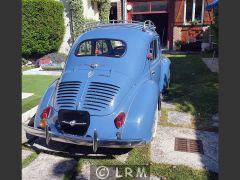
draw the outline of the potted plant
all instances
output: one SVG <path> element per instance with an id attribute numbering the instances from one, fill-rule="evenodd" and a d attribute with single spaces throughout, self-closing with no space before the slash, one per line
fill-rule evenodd
<path id="1" fill-rule="evenodd" d="M 175 43 L 176 51 L 180 51 L 181 49 L 182 44 L 183 46 L 183 42 L 180 40 L 179 40 L 175 41 Z"/>

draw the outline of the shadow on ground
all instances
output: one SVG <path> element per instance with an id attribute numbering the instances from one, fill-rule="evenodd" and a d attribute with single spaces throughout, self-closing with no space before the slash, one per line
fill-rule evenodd
<path id="1" fill-rule="evenodd" d="M 118 155 L 122 155 L 127 153 L 131 151 L 131 149 L 123 148 L 114 149 L 112 148 L 98 148 L 97 152 L 95 153 L 93 152 L 92 147 L 82 146 L 52 141 L 49 145 L 46 145 L 45 140 L 46 139 L 41 138 L 37 138 L 36 140 L 30 143 L 25 143 L 24 146 L 25 146 L 32 149 L 33 150 L 37 153 L 39 153 L 43 152 L 47 154 L 59 155 L 60 156 L 65 157 L 69 157 L 78 159 L 79 158 L 83 158 L 102 159 L 115 159 L 114 155 L 115 156 Z"/>

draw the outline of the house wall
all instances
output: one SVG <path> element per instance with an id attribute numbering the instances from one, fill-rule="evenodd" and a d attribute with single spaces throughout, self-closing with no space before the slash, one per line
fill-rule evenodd
<path id="1" fill-rule="evenodd" d="M 207 29 L 207 27 L 213 23 L 213 12 L 204 11 L 204 13 L 203 24 L 199 25 L 195 25 L 191 26 L 187 25 L 184 24 L 184 4 L 185 0 L 175 0 L 175 15 L 176 13 L 174 24 L 173 43 L 173 49 L 175 49 L 175 47 L 174 42 L 178 40 L 183 40 L 181 41 L 188 42 L 195 41 L 201 33 Z M 213 1 L 214 0 L 204 0 L 205 2 L 204 6 Z"/>
<path id="2" fill-rule="evenodd" d="M 64 5 L 64 20 L 65 28 L 65 32 L 62 44 L 61 45 L 59 51 L 61 53 L 68 54 L 69 50 L 70 50 L 71 40 L 70 22 L 70 15 L 69 0 L 60 0 Z"/>
<path id="3" fill-rule="evenodd" d="M 97 4 L 96 2 L 92 3 L 94 2 L 91 2 L 91 0 L 83 0 L 83 4 L 84 10 L 83 14 L 85 18 L 90 19 L 99 20 L 99 13 L 98 9 Z"/>
<path id="4" fill-rule="evenodd" d="M 117 16 L 118 20 L 122 20 L 122 2 L 119 0 L 117 2 Z"/>
<path id="5" fill-rule="evenodd" d="M 210 12 L 204 11 L 204 18 L 203 24 L 199 25 L 190 26 L 184 24 L 184 11 L 185 1 L 187 0 L 168 0 L 168 19 L 169 17 L 168 24 L 168 47 L 171 49 L 175 49 L 175 45 L 174 42 L 178 40 L 187 41 L 195 41 L 198 36 L 202 32 L 212 23 L 213 23 L 213 12 Z M 160 1 L 162 0 L 126 0 L 129 2 Z M 205 6 L 209 3 L 213 1 L 214 0 L 204 0 L 205 2 Z M 127 17 L 131 18 L 131 15 Z"/>

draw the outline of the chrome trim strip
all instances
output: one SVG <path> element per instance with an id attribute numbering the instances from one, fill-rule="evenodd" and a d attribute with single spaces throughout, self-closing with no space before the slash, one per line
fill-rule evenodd
<path id="1" fill-rule="evenodd" d="M 48 127 L 47 133 L 48 137 L 51 140 L 66 143 L 79 145 L 88 146 L 92 146 L 93 148 L 93 150 L 97 150 L 98 147 L 118 148 L 129 148 L 142 146 L 146 144 L 146 141 L 140 139 L 132 140 L 127 140 L 107 139 L 98 139 L 97 134 L 94 135 L 94 138 L 87 137 L 83 137 L 67 134 L 58 133 L 60 134 L 54 134 Z M 46 131 L 44 130 L 31 127 L 24 124 L 23 123 L 23 127 L 26 132 L 32 135 L 44 138 L 46 138 Z"/>

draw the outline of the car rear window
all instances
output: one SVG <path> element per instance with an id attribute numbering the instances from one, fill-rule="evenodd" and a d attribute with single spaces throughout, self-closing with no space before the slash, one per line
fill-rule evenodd
<path id="1" fill-rule="evenodd" d="M 123 41 L 119 40 L 111 39 L 88 39 L 90 40 L 86 40 L 80 43 L 76 50 L 75 55 L 78 56 L 98 56 L 117 57 L 115 58 L 121 57 L 125 54 L 126 50 L 126 45 Z"/>

